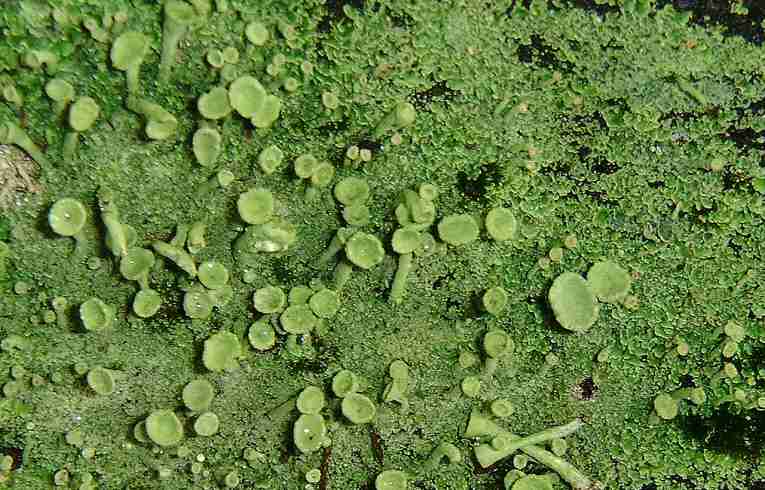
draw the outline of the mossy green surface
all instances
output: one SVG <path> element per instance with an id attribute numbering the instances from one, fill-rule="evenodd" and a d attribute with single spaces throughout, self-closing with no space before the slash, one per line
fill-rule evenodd
<path id="1" fill-rule="evenodd" d="M 99 489 L 174 490 L 219 486 L 214 470 L 234 471 L 247 486 L 266 481 L 274 489 L 303 490 L 305 470 L 320 467 L 327 489 L 367 488 L 384 469 L 399 469 L 413 475 L 437 444 L 450 441 L 464 451 L 464 461 L 415 478 L 418 489 L 497 489 L 511 461 L 490 472 L 474 472 L 470 442 L 461 438 L 471 411 L 499 398 L 510 401 L 515 411 L 500 423 L 522 437 L 580 417 L 587 424 L 568 438 L 564 460 L 613 489 L 749 488 L 765 477 L 759 458 L 765 419 L 753 403 L 764 395 L 765 303 L 763 169 L 763 9 L 758 2 L 708 2 L 727 6 L 676 10 L 666 1 L 544 2 L 403 1 L 362 2 L 197 0 L 192 5 L 211 9 L 184 32 L 165 83 L 158 76 L 163 26 L 162 2 L 12 0 L 0 9 L 0 86 L 12 84 L 23 97 L 23 107 L 0 100 L 0 123 L 17 124 L 44 153 L 37 176 L 42 192 L 18 195 L 0 214 L 0 241 L 8 245 L 0 277 L 0 384 L 12 383 L 13 395 L 0 398 L 0 454 L 19 454 L 21 464 L 0 485 L 23 490 L 50 489 L 55 471 L 67 467 L 74 481 L 91 474 Z M 257 351 L 249 346 L 253 291 L 270 284 L 289 290 L 317 278 L 330 285 L 336 258 L 319 267 L 314 264 L 344 220 L 330 190 L 304 200 L 305 185 L 285 163 L 261 172 L 257 156 L 272 144 L 281 149 L 286 163 L 309 153 L 337 169 L 332 186 L 351 176 L 369 183 L 369 221 L 358 232 L 380 238 L 386 253 L 378 267 L 354 270 L 342 291 L 339 311 L 290 345 L 280 332 L 273 350 Z M 182 302 L 193 277 L 158 255 L 148 282 L 163 300 L 156 315 L 139 319 L 129 311 L 139 285 L 120 276 L 118 259 L 105 249 L 96 195 L 99 185 L 111 190 L 122 223 L 135 228 L 138 248 L 172 240 L 177 224 L 207 223 L 206 246 L 193 254 L 194 264 L 215 261 L 230 271 L 231 300 L 204 319 L 187 318 Z M 433 240 L 417 258 L 401 304 L 386 299 L 398 258 L 390 246 L 402 193 L 428 182 L 438 187 L 434 224 L 451 215 L 485 216 L 495 207 L 511 209 L 518 226 L 510 241 L 493 241 L 484 228 L 468 246 L 454 247 Z M 257 78 L 274 98 L 268 101 L 279 118 L 253 124 L 225 107 L 212 113 L 224 144 L 210 168 L 198 165 L 191 140 L 201 121 L 196 101 L 226 84 L 205 59 L 209 50 L 231 46 L 242 54 L 232 72 Z M 557 326 L 546 298 L 553 279 L 566 271 L 581 275 L 604 259 L 617 263 L 633 277 L 629 293 L 620 303 L 604 304 L 585 336 Z M 332 457 L 323 448 L 303 454 L 291 442 L 296 413 L 289 404 L 306 385 L 327 387 L 342 368 L 357 374 L 360 392 L 374 401 L 378 411 L 372 423 L 355 426 L 343 418 L 339 399 L 330 395 L 324 410 Z M 151 46 L 141 66 L 140 94 L 177 118 L 177 127 L 168 139 L 147 140 L 144 118 L 126 108 L 125 74 L 111 66 L 110 49 L 120 29 L 144 33 Z M 275 219 L 294 225 L 297 239 L 287 247 L 252 246 L 253 253 L 234 254 L 231 246 L 244 231 L 236 206 L 239 195 L 258 186 L 273 192 Z M 68 122 L 43 89 L 53 77 L 72 84 L 77 97 L 93 97 L 101 111 L 67 164 L 61 159 Z M 480 365 L 460 368 L 460 352 L 479 352 L 484 333 L 495 327 L 508 331 L 516 346 L 473 400 L 460 395 L 460 380 L 480 374 Z M 220 431 L 206 438 L 194 437 L 182 405 L 183 386 L 202 376 L 213 384 Z M 172 447 L 159 451 L 133 436 L 135 425 L 157 410 L 171 410 L 186 424 L 185 457 Z M 50 205 L 66 197 L 82 202 L 87 212 L 78 254 L 46 224 Z M 654 399 L 689 383 L 706 388 L 703 404 L 683 402 L 672 420 L 653 421 Z M 411 368 L 407 411 L 380 400 L 390 363 L 400 358 Z M 108 331 L 84 332 L 78 307 L 94 296 L 116 310 Z M 76 362 L 121 373 L 110 395 L 95 395 L 71 368 Z M 401 100 L 415 106 L 415 121 L 373 140 L 374 129 Z M 508 291 L 508 305 L 496 318 L 482 312 L 478 298 L 493 285 Z M 57 72 L 21 66 L 29 50 L 50 51 L 58 57 Z M 724 325 L 734 320 L 746 333 L 731 358 L 723 360 Z M 204 342 L 218 332 L 226 332 L 226 355 L 204 367 Z M 345 166 L 343 154 L 351 145 L 373 150 L 373 160 Z M 63 436 L 76 428 L 98 456 L 88 459 Z M 539 260 L 574 233 L 578 243 L 557 262 Z M 228 187 L 197 193 L 221 169 L 237 177 Z M 0 153 L 0 193 L 16 193 L 5 159 Z M 68 302 L 52 324 L 42 321 L 56 296 Z M 255 465 L 242 461 L 243 450 L 254 447 L 263 455 Z M 24 366 L 29 379 L 10 380 L 10 367 Z M 293 93 L 281 89 L 283 76 L 301 81 Z M 337 108 L 326 110 L 321 94 L 337 94 Z M 543 474 L 550 470 L 532 461 L 523 471 Z M 736 368 L 736 376 L 718 376 L 726 361 Z M 266 27 L 249 35 L 245 31 L 255 21 Z M 101 257 L 100 267 L 88 268 L 91 257 Z M 103 23 L 124 11 L 128 19 Z M 160 480 L 157 467 L 173 470 Z"/>

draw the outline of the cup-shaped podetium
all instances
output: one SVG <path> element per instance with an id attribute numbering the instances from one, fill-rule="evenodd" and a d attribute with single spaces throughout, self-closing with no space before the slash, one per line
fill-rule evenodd
<path id="1" fill-rule="evenodd" d="M 270 145 L 261 151 L 258 156 L 258 165 L 265 174 L 269 175 L 275 172 L 281 164 L 284 158 L 284 153 L 277 145 Z"/>
<path id="2" fill-rule="evenodd" d="M 422 235 L 415 227 L 405 227 L 396 230 L 393 234 L 391 244 L 394 251 L 399 254 L 407 254 L 412 253 L 420 248 L 422 243 Z"/>
<path id="3" fill-rule="evenodd" d="M 108 395 L 114 392 L 115 388 L 115 381 L 111 371 L 101 367 L 95 367 L 89 371 L 86 378 L 89 387 L 96 393 L 100 395 Z"/>
<path id="4" fill-rule="evenodd" d="M 190 410 L 197 412 L 204 412 L 208 409 L 215 395 L 214 389 L 211 383 L 204 379 L 197 379 L 188 383 L 184 388 L 182 394 L 182 399 L 185 406 Z"/>
<path id="5" fill-rule="evenodd" d="M 114 307 L 108 305 L 98 298 L 91 298 L 80 305 L 79 312 L 81 320 L 85 329 L 89 331 L 101 331 L 108 330 L 113 324 L 115 313 Z"/>
<path id="6" fill-rule="evenodd" d="M 478 238 L 479 232 L 478 225 L 473 217 L 467 214 L 457 214 L 444 217 L 438 224 L 438 230 L 439 236 L 444 242 L 454 246 L 461 246 L 472 242 Z"/>
<path id="7" fill-rule="evenodd" d="M 270 33 L 266 25 L 259 21 L 252 21 L 245 27 L 245 35 L 250 43 L 256 46 L 262 46 L 270 39 Z"/>
<path id="8" fill-rule="evenodd" d="M 363 179 L 356 177 L 347 177 L 336 184 L 334 188 L 334 196 L 338 202 L 346 206 L 350 206 L 357 203 L 363 203 L 369 198 L 370 190 L 368 183 Z"/>
<path id="9" fill-rule="evenodd" d="M 93 98 L 85 96 L 79 98 L 69 107 L 68 120 L 71 131 L 67 133 L 64 140 L 63 156 L 66 161 L 70 160 L 76 155 L 79 144 L 79 134 L 91 128 L 100 115 L 100 107 Z"/>
<path id="10" fill-rule="evenodd" d="M 225 118 L 230 114 L 232 109 L 229 96 L 229 92 L 223 87 L 217 87 L 199 97 L 197 101 L 197 107 L 200 114 L 206 119 L 215 120 Z"/>
<path id="11" fill-rule="evenodd" d="M 297 157 L 294 162 L 294 171 L 297 176 L 302 179 L 307 179 L 311 177 L 319 163 L 317 158 L 308 152 Z"/>
<path id="12" fill-rule="evenodd" d="M 80 233 L 86 221 L 87 213 L 84 205 L 78 200 L 71 198 L 64 198 L 55 202 L 51 207 L 48 214 L 48 223 L 52 230 L 58 235 L 68 237 L 75 237 Z"/>
<path id="13" fill-rule="evenodd" d="M 196 129 L 192 139 L 192 147 L 194 155 L 198 163 L 204 167 L 212 167 L 218 159 L 222 149 L 222 138 L 217 129 L 206 127 Z"/>
<path id="14" fill-rule="evenodd" d="M 405 472 L 398 470 L 385 470 L 377 475 L 375 479 L 375 490 L 406 490 L 408 487 L 408 477 Z"/>
<path id="15" fill-rule="evenodd" d="M 363 424 L 371 422 L 376 417 L 376 406 L 367 396 L 354 392 L 346 395 L 341 402 L 341 411 L 346 418 L 354 424 Z"/>
<path id="16" fill-rule="evenodd" d="M 286 308 L 279 318 L 281 326 L 287 332 L 291 334 L 300 335 L 308 333 L 315 327 L 318 322 L 318 318 L 314 314 L 309 305 L 304 304 L 300 305 L 292 305 Z"/>
<path id="17" fill-rule="evenodd" d="M 587 280 L 593 292 L 601 302 L 608 303 L 615 303 L 625 298 L 629 292 L 632 279 L 630 274 L 616 263 L 609 261 L 602 261 L 594 264 L 589 270 L 587 274 Z"/>
<path id="18" fill-rule="evenodd" d="M 184 295 L 183 307 L 186 314 L 189 318 L 196 319 L 205 319 L 209 317 L 215 304 L 213 297 L 205 290 L 199 287 L 193 287 L 187 291 Z"/>
<path id="19" fill-rule="evenodd" d="M 302 414 L 297 420 L 293 427 L 293 441 L 296 447 L 303 453 L 310 453 L 315 451 L 322 447 L 326 442 L 327 438 L 327 431 L 325 422 L 322 416 L 315 414 Z"/>
<path id="20" fill-rule="evenodd" d="M 207 437 L 211 436 L 218 432 L 220 425 L 219 417 L 214 412 L 205 412 L 198 416 L 194 423 L 193 427 L 196 434 L 200 436 Z"/>
<path id="21" fill-rule="evenodd" d="M 160 446 L 164 447 L 176 445 L 183 439 L 183 427 L 180 420 L 172 410 L 164 409 L 153 411 L 147 418 L 145 425 L 146 432 L 151 441 Z"/>
<path id="22" fill-rule="evenodd" d="M 229 282 L 229 272 L 223 264 L 213 261 L 206 261 L 199 265 L 197 272 L 197 276 L 200 281 L 207 289 L 216 290 L 223 288 Z"/>
<path id="23" fill-rule="evenodd" d="M 159 310 L 162 304 L 162 298 L 158 291 L 151 289 L 141 289 L 136 295 L 133 300 L 132 307 L 134 313 L 141 318 L 148 318 L 154 316 Z"/>
<path id="24" fill-rule="evenodd" d="M 333 378 L 331 387 L 334 394 L 338 397 L 343 398 L 349 394 L 357 392 L 360 388 L 357 376 L 351 370 L 344 369 L 335 374 Z"/>
<path id="25" fill-rule="evenodd" d="M 236 358 L 241 354 L 241 346 L 238 337 L 232 333 L 227 331 L 221 331 L 211 336 L 204 342 L 203 355 L 203 363 L 206 368 L 212 371 L 221 371 L 235 367 Z"/>
<path id="26" fill-rule="evenodd" d="M 237 209 L 242 220 L 249 224 L 262 224 L 266 223 L 271 219 L 274 209 L 274 200 L 273 195 L 269 190 L 258 188 L 253 188 L 241 194 L 237 202 Z"/>
<path id="27" fill-rule="evenodd" d="M 253 116 L 250 120 L 254 127 L 261 129 L 265 129 L 271 127 L 277 120 L 280 114 L 282 106 L 282 101 L 276 96 L 272 94 L 268 94 L 264 99 L 261 107 Z"/>
<path id="28" fill-rule="evenodd" d="M 161 57 L 159 71 L 159 81 L 166 82 L 169 78 L 172 68 L 175 63 L 178 46 L 179 43 L 191 26 L 198 21 L 198 15 L 196 11 L 192 6 L 185 2 L 180 0 L 170 0 L 164 3 L 164 12 Z"/>
<path id="29" fill-rule="evenodd" d="M 47 82 L 45 86 L 46 95 L 54 102 L 54 111 L 57 117 L 61 117 L 75 96 L 75 90 L 71 83 L 61 79 L 56 78 Z"/>
<path id="30" fill-rule="evenodd" d="M 496 241 L 505 241 L 513 239 L 517 235 L 518 229 L 518 222 L 513 212 L 507 208 L 501 207 L 497 207 L 490 210 L 487 214 L 485 220 L 486 231 L 491 238 Z"/>
<path id="31" fill-rule="evenodd" d="M 127 254 L 120 260 L 120 272 L 125 279 L 139 282 L 142 289 L 148 289 L 148 274 L 155 262 L 155 256 L 151 250 L 138 247 L 132 247 L 127 250 Z"/>
<path id="32" fill-rule="evenodd" d="M 274 347 L 276 343 L 276 335 L 274 327 L 268 322 L 262 319 L 253 323 L 248 330 L 248 339 L 253 348 L 259 351 L 266 351 Z"/>
<path id="33" fill-rule="evenodd" d="M 128 31 L 121 34 L 113 43 L 110 54 L 112 64 L 116 69 L 126 72 L 127 87 L 130 94 L 137 94 L 140 90 L 140 68 L 149 49 L 149 40 L 144 34 L 133 31 Z"/>
<path id="34" fill-rule="evenodd" d="M 554 280 L 548 294 L 548 299 L 557 321 L 563 328 L 576 332 L 583 332 L 589 329 L 597 320 L 599 313 L 599 308 L 596 297 L 587 281 L 578 274 L 571 272 L 564 272 Z"/>
<path id="35" fill-rule="evenodd" d="M 242 76 L 233 81 L 229 87 L 229 97 L 230 103 L 234 110 L 243 117 L 249 119 L 253 117 L 263 109 L 267 95 L 266 91 L 259 81 L 255 77 L 249 76 Z"/>
<path id="36" fill-rule="evenodd" d="M 501 313 L 507 305 L 508 301 L 508 293 L 504 288 L 497 286 L 487 289 L 482 298 L 482 305 L 484 310 L 490 314 L 495 316 Z"/>
<path id="37" fill-rule="evenodd" d="M 512 339 L 505 331 L 496 329 L 486 333 L 483 338 L 483 347 L 486 354 L 492 358 L 499 358 L 514 351 L 514 343 Z"/>
<path id="38" fill-rule="evenodd" d="M 334 317 L 340 307 L 340 301 L 338 293 L 330 289 L 322 289 L 311 296 L 309 303 L 310 308 L 317 317 L 327 319 Z"/>
<path id="39" fill-rule="evenodd" d="M 382 262 L 385 254 L 383 246 L 381 242 L 376 236 L 362 232 L 358 232 L 349 238 L 345 245 L 345 250 L 348 260 L 355 265 L 363 269 L 370 269 Z"/>
<path id="40" fill-rule="evenodd" d="M 318 414 L 324 407 L 326 403 L 324 392 L 319 388 L 315 386 L 309 386 L 302 390 L 298 396 L 296 402 L 296 407 L 301 414 Z"/>
<path id="41" fill-rule="evenodd" d="M 253 303 L 256 310 L 261 313 L 267 314 L 276 313 L 282 310 L 286 303 L 287 298 L 283 290 L 276 286 L 267 286 L 256 290 L 253 296 Z"/>

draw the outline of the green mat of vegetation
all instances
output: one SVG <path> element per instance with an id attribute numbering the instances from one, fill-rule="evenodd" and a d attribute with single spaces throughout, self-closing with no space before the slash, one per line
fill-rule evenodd
<path id="1" fill-rule="evenodd" d="M 765 95 L 762 3 L 750 0 L 387 0 L 9 0 L 0 7 L 0 485 L 12 489 L 413 489 L 765 489 L 761 455 L 765 434 Z"/>

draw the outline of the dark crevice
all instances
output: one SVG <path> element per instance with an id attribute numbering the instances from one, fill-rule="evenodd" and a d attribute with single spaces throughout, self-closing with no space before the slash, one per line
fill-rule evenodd
<path id="1" fill-rule="evenodd" d="M 457 184 L 458 188 L 467 199 L 475 201 L 481 200 L 489 189 L 494 186 L 501 185 L 504 179 L 502 169 L 495 164 L 488 164 L 482 168 L 477 177 L 468 176 L 465 172 L 460 172 L 457 176 Z"/>
<path id="2" fill-rule="evenodd" d="M 334 25 L 347 21 L 348 19 L 344 11 L 344 7 L 347 5 L 360 11 L 364 11 L 364 0 L 326 0 L 325 2 L 326 14 L 322 17 L 320 19 L 317 25 L 317 31 L 320 33 L 329 33 Z"/>
<path id="3" fill-rule="evenodd" d="M 547 68 L 551 68 L 566 73 L 572 72 L 572 64 L 567 61 L 558 59 L 556 53 L 557 49 L 545 43 L 543 38 L 536 34 L 531 35 L 531 44 L 518 46 L 517 57 L 520 62 L 527 64 L 533 64 Z"/>
<path id="4" fill-rule="evenodd" d="M 698 441 L 704 448 L 716 452 L 741 457 L 758 458 L 765 444 L 765 412 L 755 411 L 747 411 L 739 413 L 730 403 L 716 409 L 710 416 L 687 416 L 679 420 L 680 427 L 691 437 Z"/>
<path id="5" fill-rule="evenodd" d="M 735 0 L 659 0 L 655 7 L 656 11 L 670 5 L 679 11 L 691 12 L 691 23 L 704 27 L 721 26 L 725 28 L 724 35 L 729 36 L 739 36 L 747 41 L 760 46 L 765 38 L 761 22 L 765 19 L 765 4 L 760 0 L 744 0 L 743 4 L 748 10 L 747 15 L 739 15 L 732 12 L 732 6 Z"/>
<path id="6" fill-rule="evenodd" d="M 445 81 L 441 80 L 433 83 L 433 84 L 429 89 L 414 93 L 410 99 L 412 103 L 418 111 L 428 110 L 433 102 L 439 102 L 448 103 L 458 96 L 458 92 L 448 87 Z"/>
<path id="7" fill-rule="evenodd" d="M 589 12 L 596 14 L 598 17 L 603 18 L 606 14 L 619 12 L 619 7 L 611 5 L 605 5 L 595 0 L 570 0 L 567 2 L 569 7 L 577 8 Z"/>
<path id="8" fill-rule="evenodd" d="M 578 388 L 576 391 L 581 400 L 588 401 L 594 399 L 599 389 L 595 383 L 592 377 L 586 377 L 578 384 Z"/>
<path id="9" fill-rule="evenodd" d="M 601 156 L 592 163 L 590 167 L 591 172 L 596 174 L 609 175 L 614 173 L 619 170 L 620 166 L 616 163 L 608 160 L 604 157 Z"/>
<path id="10" fill-rule="evenodd" d="M 740 170 L 730 167 L 726 167 L 723 172 L 723 188 L 726 190 L 747 190 L 752 177 Z"/>

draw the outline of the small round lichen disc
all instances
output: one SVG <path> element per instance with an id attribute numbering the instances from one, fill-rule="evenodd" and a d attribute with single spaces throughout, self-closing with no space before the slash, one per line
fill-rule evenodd
<path id="1" fill-rule="evenodd" d="M 89 370 L 87 377 L 87 382 L 91 389 L 100 395 L 106 395 L 110 394 L 114 391 L 115 387 L 114 379 L 110 371 L 101 367 L 97 367 Z"/>
<path id="2" fill-rule="evenodd" d="M 328 187 L 335 175 L 335 169 L 329 162 L 320 162 L 315 167 L 310 177 L 310 181 L 312 186 L 320 188 Z M 360 216 L 357 220 L 361 220 Z M 367 214 L 368 216 L 368 209 Z"/>
<path id="3" fill-rule="evenodd" d="M 184 296 L 183 308 L 186 314 L 189 318 L 200 319 L 208 318 L 212 312 L 212 309 L 214 305 L 213 301 L 208 292 L 201 290 L 195 289 L 186 292 Z"/>
<path id="4" fill-rule="evenodd" d="M 132 247 L 127 250 L 127 254 L 120 260 L 120 272 L 125 279 L 132 280 L 138 280 L 154 265 L 155 257 L 153 253 L 147 249 L 136 247 Z"/>
<path id="5" fill-rule="evenodd" d="M 248 339 L 253 348 L 257 350 L 264 351 L 273 348 L 276 342 L 276 336 L 274 328 L 267 322 L 262 320 L 253 323 L 250 327 L 248 333 Z"/>
<path id="6" fill-rule="evenodd" d="M 98 117 L 100 113 L 100 109 L 95 100 L 90 97 L 79 97 L 72 105 L 69 110 L 69 123 L 73 131 L 82 132 L 90 128 Z"/>
<path id="7" fill-rule="evenodd" d="M 318 317 L 328 319 L 333 317 L 339 309 L 340 305 L 339 295 L 336 292 L 329 289 L 324 289 L 317 292 L 310 298 L 309 305 L 314 314 Z"/>
<path id="8" fill-rule="evenodd" d="M 296 407 L 300 413 L 307 414 L 317 414 L 325 407 L 325 399 L 324 392 L 319 388 L 314 386 L 310 386 L 302 390 L 297 399 L 296 403 Z"/>
<path id="9" fill-rule="evenodd" d="M 482 302 L 484 307 L 487 312 L 493 315 L 497 315 L 502 312 L 506 306 L 508 301 L 508 294 L 504 288 L 497 286 L 489 289 L 483 294 Z"/>
<path id="10" fill-rule="evenodd" d="M 332 390 L 335 395 L 341 398 L 345 397 L 350 393 L 356 392 L 359 388 L 358 382 L 354 373 L 349 370 L 341 370 L 333 377 L 332 384 Z"/>
<path id="11" fill-rule="evenodd" d="M 183 428 L 180 421 L 173 411 L 164 409 L 152 412 L 146 419 L 146 431 L 149 438 L 156 444 L 160 446 L 171 446 L 180 442 L 183 437 Z"/>
<path id="12" fill-rule="evenodd" d="M 245 32 L 247 39 L 253 44 L 257 46 L 261 46 L 265 44 L 268 40 L 270 36 L 268 29 L 264 24 L 258 21 L 254 21 L 249 23 L 246 27 Z"/>
<path id="13" fill-rule="evenodd" d="M 265 189 L 255 188 L 241 194 L 237 202 L 237 206 L 239 214 L 243 221 L 249 224 L 263 224 L 267 222 L 271 219 L 274 208 L 274 201 L 272 193 Z"/>
<path id="14" fill-rule="evenodd" d="M 209 167 L 213 165 L 221 152 L 222 138 L 220 134 L 216 129 L 210 128 L 200 128 L 194 134 L 192 140 L 192 146 L 193 152 L 198 163 L 204 167 Z"/>
<path id="15" fill-rule="evenodd" d="M 550 478 L 543 475 L 528 475 L 522 477 L 513 484 L 512 490 L 554 490 Z"/>
<path id="16" fill-rule="evenodd" d="M 49 224 L 52 230 L 59 235 L 64 236 L 74 236 L 81 230 L 85 222 L 87 216 L 85 207 L 80 201 L 70 198 L 63 198 L 54 203 L 49 212 L 48 217 Z"/>
<path id="17" fill-rule="evenodd" d="M 111 307 L 107 305 L 101 300 L 97 298 L 91 298 L 82 304 L 79 310 L 81 319 L 85 328 L 90 331 L 99 331 L 107 329 L 111 326 L 113 318 L 114 312 Z"/>
<path id="18" fill-rule="evenodd" d="M 442 241 L 451 245 L 458 246 L 464 245 L 477 239 L 479 232 L 478 226 L 475 220 L 472 216 L 465 214 L 451 215 L 444 218 L 438 223 L 438 233 Z"/>
<path id="19" fill-rule="evenodd" d="M 367 200 L 370 194 L 370 189 L 368 184 L 365 180 L 355 177 L 347 177 L 336 184 L 334 188 L 334 195 L 338 202 L 344 205 L 349 206 L 355 203 L 362 203 Z"/>
<path id="20" fill-rule="evenodd" d="M 412 253 L 420 247 L 422 243 L 421 233 L 414 228 L 404 227 L 395 231 L 392 237 L 392 247 L 395 252 L 399 254 L 405 254 Z"/>
<path id="21" fill-rule="evenodd" d="M 670 420 L 676 417 L 678 413 L 678 401 L 669 394 L 663 393 L 654 398 L 654 408 L 659 417 L 666 420 Z"/>
<path id="22" fill-rule="evenodd" d="M 289 333 L 299 335 L 308 333 L 314 328 L 318 320 L 311 309 L 309 305 L 301 304 L 303 305 L 292 305 L 285 309 L 280 318 L 280 322 L 285 331 Z"/>
<path id="23" fill-rule="evenodd" d="M 378 475 L 375 480 L 375 490 L 406 490 L 408 479 L 406 473 L 399 470 L 386 470 L 379 474 Z"/>
<path id="24" fill-rule="evenodd" d="M 343 207 L 342 216 L 346 223 L 353 226 L 364 226 L 368 224 L 370 220 L 370 213 L 369 208 L 364 204 L 359 203 Z"/>
<path id="25" fill-rule="evenodd" d="M 265 98 L 261 109 L 251 118 L 251 122 L 256 128 L 260 128 L 262 129 L 270 127 L 279 117 L 282 106 L 282 101 L 276 95 L 269 94 Z"/>
<path id="26" fill-rule="evenodd" d="M 264 88 L 258 80 L 251 76 L 242 76 L 235 80 L 229 87 L 229 97 L 231 105 L 242 117 L 249 118 L 253 117 L 255 113 L 262 109 L 267 94 Z"/>
<path id="27" fill-rule="evenodd" d="M 373 402 L 367 396 L 357 393 L 350 393 L 343 398 L 341 405 L 342 413 L 348 420 L 355 424 L 362 424 L 371 422 L 374 418 L 376 414 L 376 408 Z"/>
<path id="28" fill-rule="evenodd" d="M 218 432 L 220 424 L 218 416 L 214 413 L 210 412 L 206 412 L 197 417 L 194 423 L 194 429 L 195 433 L 201 436 L 211 436 Z"/>
<path id="29" fill-rule="evenodd" d="M 211 261 L 207 261 L 198 266 L 198 277 L 200 281 L 206 288 L 214 290 L 222 288 L 228 283 L 229 277 L 229 273 L 225 266 L 217 262 Z"/>
<path id="30" fill-rule="evenodd" d="M 227 116 L 231 113 L 231 107 L 229 97 L 229 93 L 224 87 L 217 87 L 200 96 L 197 102 L 197 107 L 201 115 L 207 119 L 213 119 L 211 120 L 221 119 Z"/>
<path id="31" fill-rule="evenodd" d="M 316 157 L 311 154 L 304 154 L 297 157 L 294 162 L 294 169 L 295 173 L 298 177 L 302 179 L 310 178 L 318 164 Z"/>
<path id="32" fill-rule="evenodd" d="M 223 331 L 213 335 L 204 342 L 203 357 L 203 363 L 208 370 L 215 371 L 221 371 L 231 366 L 236 357 L 240 355 L 241 349 L 238 337 L 231 332 Z"/>
<path id="33" fill-rule="evenodd" d="M 141 63 L 146 53 L 148 46 L 148 39 L 144 34 L 133 31 L 129 31 L 123 33 L 113 41 L 110 56 L 113 66 L 119 70 L 126 70 L 132 65 Z"/>
<path id="34" fill-rule="evenodd" d="M 148 318 L 156 314 L 159 310 L 162 303 L 162 299 L 159 293 L 152 289 L 145 289 L 139 291 L 134 298 L 132 307 L 135 314 L 142 318 Z"/>
<path id="35" fill-rule="evenodd" d="M 500 207 L 491 209 L 485 218 L 485 224 L 487 232 L 491 238 L 497 241 L 505 241 L 514 238 L 518 229 L 518 223 L 512 211 L 506 208 Z"/>
<path id="36" fill-rule="evenodd" d="M 514 342 L 506 332 L 501 330 L 492 330 L 485 334 L 483 341 L 484 350 L 489 357 L 496 358 L 513 351 L 514 347 Z"/>
<path id="37" fill-rule="evenodd" d="M 282 162 L 284 157 L 283 151 L 275 145 L 271 145 L 261 151 L 258 157 L 258 163 L 262 171 L 267 174 L 271 174 L 276 171 L 279 166 Z"/>
<path id="38" fill-rule="evenodd" d="M 370 269 L 380 263 L 384 257 L 384 249 L 379 239 L 373 235 L 368 234 L 361 232 L 357 232 L 346 242 L 345 249 L 347 258 L 355 265 L 363 269 Z"/>
<path id="39" fill-rule="evenodd" d="M 182 394 L 182 399 L 185 406 L 191 410 L 197 412 L 201 412 L 207 410 L 214 396 L 214 389 L 212 385 L 209 381 L 202 379 L 198 379 L 190 382 L 184 387 Z"/>
<path id="40" fill-rule="evenodd" d="M 564 272 L 555 279 L 548 294 L 548 299 L 558 322 L 564 328 L 577 332 L 583 332 L 590 328 L 598 318 L 599 310 L 596 298 L 587 281 L 578 274 L 571 272 Z"/>
<path id="41" fill-rule="evenodd" d="M 629 273 L 617 264 L 609 261 L 602 261 L 594 264 L 589 270 L 587 274 L 587 280 L 592 290 L 600 301 L 607 303 L 615 303 L 626 297 L 630 289 L 632 279 Z"/>
<path id="42" fill-rule="evenodd" d="M 286 302 L 286 296 L 281 288 L 274 286 L 268 286 L 258 289 L 253 296 L 253 303 L 255 308 L 258 312 L 266 314 L 275 313 L 281 310 L 284 306 Z"/>
<path id="43" fill-rule="evenodd" d="M 326 438 L 326 426 L 324 420 L 320 415 L 314 414 L 302 414 L 295 423 L 293 429 L 293 441 L 298 449 L 304 453 L 309 453 L 317 450 L 321 447 Z"/>

